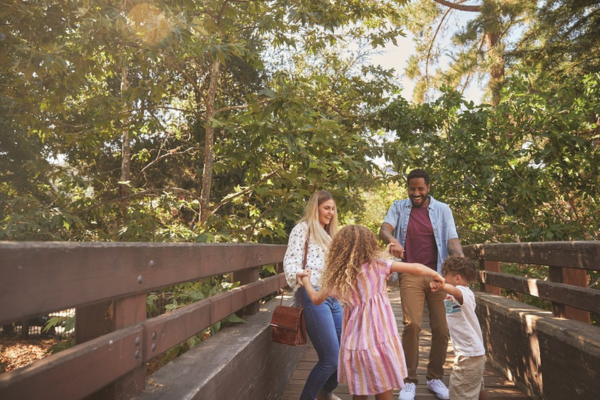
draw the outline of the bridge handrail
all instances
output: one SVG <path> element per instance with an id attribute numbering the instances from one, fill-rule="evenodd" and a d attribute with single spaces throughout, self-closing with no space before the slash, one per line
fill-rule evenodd
<path id="1" fill-rule="evenodd" d="M 66 309 L 148 292 L 152 290 L 170 286 L 184 282 L 279 262 L 283 259 L 286 246 L 253 244 L 200 244 L 178 243 L 82 243 L 48 242 L 0 242 L 0 268 L 2 275 L 0 282 L 0 304 L 12 306 L 0 308 L 0 325 Z"/>
<path id="2" fill-rule="evenodd" d="M 500 294 L 500 288 L 512 290 L 551 301 L 553 314 L 558 317 L 580 320 L 590 324 L 590 316 L 589 312 L 600 313 L 600 291 L 587 288 L 587 277 L 586 270 L 600 270 L 600 241 L 574 241 L 570 242 L 503 243 L 487 244 L 479 244 L 468 246 L 462 246 L 465 256 L 479 260 L 480 274 L 479 278 L 485 292 Z M 500 272 L 500 262 L 518 263 L 544 265 L 549 267 L 548 281 L 516 276 Z"/>
<path id="3" fill-rule="evenodd" d="M 0 242 L 0 324 L 10 323 L 53 311 L 77 307 L 77 346 L 53 355 L 17 370 L 0 374 L 0 398 L 42 398 L 81 399 L 101 389 L 105 391 L 101 398 L 116 398 L 131 397 L 145 387 L 146 362 L 244 307 L 251 313 L 257 311 L 259 299 L 287 285 L 282 273 L 262 280 L 258 279 L 258 268 L 263 265 L 281 263 L 287 246 L 253 244 L 99 243 Z M 148 291 L 230 272 L 234 272 L 234 280 L 242 282 L 242 286 L 146 321 L 146 296 Z"/>

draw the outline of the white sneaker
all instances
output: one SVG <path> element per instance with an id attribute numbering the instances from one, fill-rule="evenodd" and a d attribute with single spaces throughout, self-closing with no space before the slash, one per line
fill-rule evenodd
<path id="1" fill-rule="evenodd" d="M 427 381 L 427 386 L 429 390 L 435 393 L 438 398 L 444 400 L 448 400 L 449 398 L 449 391 L 448 389 L 443 383 L 440 379 L 433 379 Z"/>
<path id="2" fill-rule="evenodd" d="M 406 383 L 405 385 L 400 392 L 399 396 L 399 400 L 412 400 L 415 398 L 416 386 L 414 383 Z"/>

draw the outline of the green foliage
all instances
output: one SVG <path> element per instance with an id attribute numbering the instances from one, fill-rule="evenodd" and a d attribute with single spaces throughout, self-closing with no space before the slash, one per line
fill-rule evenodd
<path id="1" fill-rule="evenodd" d="M 44 326 L 43 332 L 49 332 L 51 328 L 59 326 L 63 328 L 63 333 L 68 333 L 72 331 L 75 327 L 75 321 L 76 315 L 70 316 L 55 316 L 49 319 Z"/>
<path id="2" fill-rule="evenodd" d="M 432 177 L 432 194 L 452 206 L 463 243 L 565 240 L 585 240 L 596 239 L 600 230 L 598 218 L 598 167 L 600 161 L 598 148 L 597 117 L 600 104 L 597 94 L 600 82 L 598 74 L 589 75 L 582 79 L 567 79 L 558 84 L 551 79 L 545 80 L 535 75 L 536 87 L 531 86 L 532 72 L 525 71 L 510 78 L 503 94 L 504 99 L 496 108 L 465 102 L 459 94 L 449 89 L 435 102 L 419 105 L 410 105 L 402 99 L 395 100 L 382 115 L 383 127 L 396 132 L 396 140 L 385 144 L 385 156 L 392 161 L 401 178 L 413 167 L 426 167 Z"/>
<path id="3" fill-rule="evenodd" d="M 126 3 L 112 0 L 67 2 L 52 0 L 30 3 L 26 14 L 20 1 L 8 0 L 0 17 L 11 30 L 0 39 L 0 106 L 4 115 L 0 151 L 10 156 L 0 162 L 8 178 L 0 187 L 0 240 L 285 242 L 286 233 L 301 213 L 304 200 L 317 188 L 331 189 L 345 208 L 357 205 L 355 193 L 359 185 L 370 182 L 376 167 L 371 160 L 380 153 L 369 128 L 372 113 L 386 103 L 386 93 L 394 91 L 391 73 L 364 65 L 364 50 L 354 58 L 335 48 L 346 39 L 361 38 L 364 46 L 377 47 L 401 34 L 401 30 L 388 22 L 397 22 L 399 1 L 353 2 L 194 2 Z M 204 144 L 208 127 L 214 130 L 216 140 L 209 148 L 215 155 L 207 210 L 201 209 L 206 151 Z M 131 140 L 131 158 L 124 157 L 122 146 L 126 132 Z M 207 92 L 213 79 L 218 79 L 214 102 L 207 101 Z M 217 60 L 222 65 L 217 76 L 209 73 Z M 124 165 L 129 163 L 130 175 L 123 180 Z M 211 215 L 206 221 L 199 216 L 206 210 Z M 271 52 L 285 56 L 280 61 Z"/>
<path id="4" fill-rule="evenodd" d="M 599 172 L 600 161 L 598 119 L 600 112 L 600 75 L 596 73 L 583 76 L 565 76 L 558 82 L 549 75 L 523 68 L 508 79 L 502 94 L 504 98 L 496 108 L 465 101 L 460 94 L 444 87 L 442 96 L 433 102 L 416 106 L 398 98 L 381 114 L 382 127 L 396 135 L 385 144 L 385 155 L 399 173 L 396 179 L 404 185 L 406 175 L 413 167 L 426 168 L 432 177 L 431 192 L 433 196 L 448 203 L 452 209 L 463 245 L 476 243 L 581 240 L 598 240 L 600 231 L 600 211 L 598 201 L 600 197 Z M 503 270 L 508 273 L 542 279 L 548 276 L 547 270 L 541 267 L 507 265 Z M 549 303 L 538 298 L 504 290 L 503 294 L 548 310 Z M 589 271 L 590 288 L 598 289 L 598 272 Z M 598 317 L 593 315 L 593 323 L 598 324 Z"/>
<path id="5" fill-rule="evenodd" d="M 159 299 L 159 295 L 155 293 L 151 293 L 147 295 L 146 300 L 146 312 L 147 316 L 152 316 L 159 315 L 161 310 L 159 308 L 157 304 L 157 303 Z"/>
<path id="6" fill-rule="evenodd" d="M 45 324 L 42 331 L 47 333 L 52 332 L 52 328 L 59 327 L 63 328 L 62 335 L 72 333 L 75 327 L 76 315 L 72 315 L 70 316 L 55 316 L 50 318 Z M 62 339 L 48 349 L 47 354 L 52 355 L 75 346 L 76 344 L 75 338 L 70 335 L 66 339 Z"/>
<path id="7" fill-rule="evenodd" d="M 235 288 L 239 286 L 239 282 L 232 283 L 225 281 L 220 277 L 216 276 L 211 278 L 200 280 L 196 282 L 189 282 L 178 285 L 170 290 L 172 292 L 171 301 L 166 307 L 167 311 L 172 311 L 184 306 L 195 302 Z"/>
<path id="8" fill-rule="evenodd" d="M 597 39 L 600 34 L 600 5 L 597 1 L 561 0 L 549 0 L 542 3 L 538 9 L 535 19 L 528 30 L 523 36 L 519 47 L 509 55 L 512 59 L 521 60 L 528 65 L 534 65 L 541 71 L 550 71 L 559 81 L 564 74 L 581 76 L 591 73 L 600 72 L 600 60 L 595 56 L 600 50 L 600 44 Z"/>
<path id="9" fill-rule="evenodd" d="M 501 263 L 501 272 L 513 275 L 534 279 L 546 281 L 549 276 L 549 268 L 546 266 L 507 263 Z M 514 299 L 545 310 L 551 310 L 551 302 L 549 301 L 543 300 L 538 297 L 529 295 L 506 289 L 502 289 L 502 295 L 506 297 Z"/>
<path id="10" fill-rule="evenodd" d="M 274 275 L 276 275 L 277 272 L 276 271 L 275 265 L 271 264 L 270 265 L 266 265 L 261 267 L 260 272 L 260 277 L 262 278 Z"/>
<path id="11" fill-rule="evenodd" d="M 64 350 L 66 350 L 76 345 L 75 339 L 71 337 L 68 338 L 60 341 L 54 345 L 49 348 L 47 354 L 52 355 L 50 354 L 55 354 Z"/>
<path id="12" fill-rule="evenodd" d="M 347 214 L 346 222 L 350 224 L 358 224 L 366 226 L 377 235 L 384 219 L 393 202 L 402 198 L 406 198 L 406 190 L 405 185 L 401 185 L 397 182 L 392 180 L 385 181 L 360 193 L 364 206 L 353 210 Z"/>

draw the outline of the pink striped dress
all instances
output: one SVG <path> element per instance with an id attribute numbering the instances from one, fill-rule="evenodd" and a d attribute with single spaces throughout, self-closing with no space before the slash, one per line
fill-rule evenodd
<path id="1" fill-rule="evenodd" d="M 356 284 L 347 298 L 343 299 L 344 307 L 338 369 L 338 382 L 348 384 L 350 393 L 354 395 L 373 395 L 404 386 L 403 378 L 407 376 L 407 368 L 395 317 L 386 290 L 386 280 L 390 277 L 391 260 L 378 260 L 363 266 L 363 271 L 358 275 Z"/>

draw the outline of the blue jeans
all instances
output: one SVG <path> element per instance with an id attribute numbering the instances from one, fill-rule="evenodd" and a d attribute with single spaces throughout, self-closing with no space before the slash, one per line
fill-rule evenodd
<path id="1" fill-rule="evenodd" d="M 338 385 L 337 376 L 337 369 L 339 352 L 343 310 L 338 301 L 330 297 L 323 303 L 317 306 L 312 303 L 304 288 L 300 288 L 296 293 L 296 303 L 298 299 L 298 293 L 302 290 L 302 305 L 304 311 L 307 333 L 318 355 L 318 362 L 310 373 L 303 389 L 300 400 L 314 400 L 320 391 L 324 396 L 329 396 Z"/>

